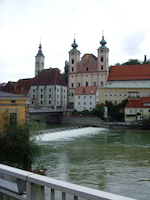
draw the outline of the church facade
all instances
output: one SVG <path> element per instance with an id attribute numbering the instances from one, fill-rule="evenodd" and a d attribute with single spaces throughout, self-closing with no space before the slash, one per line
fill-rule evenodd
<path id="1" fill-rule="evenodd" d="M 108 77 L 109 71 L 109 49 L 104 45 L 106 45 L 106 41 L 104 39 L 104 35 L 102 35 L 102 39 L 100 42 L 101 46 L 97 49 L 97 58 L 95 55 L 91 54 L 85 54 L 80 60 L 80 52 L 77 48 L 78 46 L 74 38 L 74 41 L 72 45 L 71 44 L 72 48 L 69 52 L 69 62 L 68 83 L 68 88 L 69 92 L 68 101 L 69 104 L 73 109 L 74 105 L 74 95 L 77 88 L 78 87 L 98 86 L 96 87 L 108 85 L 107 84 Z"/>

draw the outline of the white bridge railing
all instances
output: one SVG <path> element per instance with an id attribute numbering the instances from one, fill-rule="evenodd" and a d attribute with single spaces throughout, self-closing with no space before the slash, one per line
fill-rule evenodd
<path id="1" fill-rule="evenodd" d="M 55 200 L 55 195 L 56 191 L 60 191 L 61 193 L 61 198 L 62 200 L 71 199 L 78 200 L 79 197 L 89 200 L 131 200 L 131 198 L 129 198 L 109 193 L 89 188 L 73 184 L 43 176 L 39 175 L 29 172 L 15 168 L 0 164 L 0 199 L 8 199 L 7 196 L 10 196 L 12 200 L 15 198 L 21 200 L 33 200 L 37 199 L 36 194 L 36 185 L 41 188 L 40 189 L 40 199 L 43 200 L 45 199 L 45 193 L 44 191 L 46 187 L 49 188 L 50 192 L 50 197 L 47 199 Z M 15 187 L 11 185 L 20 183 L 20 180 L 23 180 L 26 185 L 26 191 L 20 194 L 13 191 Z M 8 184 L 3 184 L 4 179 L 9 176 L 9 177 L 14 177 L 12 178 L 12 182 L 16 179 L 17 181 L 13 183 L 9 183 L 7 179 Z M 70 194 L 68 199 L 67 196 L 68 194 Z M 72 198 L 70 198 L 70 195 L 72 195 Z"/>

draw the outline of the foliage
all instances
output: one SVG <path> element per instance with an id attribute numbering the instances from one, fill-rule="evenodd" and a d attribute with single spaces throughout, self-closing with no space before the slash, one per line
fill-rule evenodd
<path id="1" fill-rule="evenodd" d="M 96 105 L 96 106 L 93 110 L 92 112 L 94 116 L 96 116 L 102 119 L 104 119 L 104 115 L 105 109 L 104 111 L 104 106 L 103 106 L 99 104 L 100 105 Z"/>
<path id="2" fill-rule="evenodd" d="M 76 109 L 70 114 L 72 115 L 93 115 L 98 117 L 102 119 L 104 119 L 104 106 L 100 105 L 96 105 L 96 107 L 91 111 L 85 110 L 81 111 L 81 112 L 76 110 Z"/>
<path id="3" fill-rule="evenodd" d="M 36 135 L 37 135 L 37 130 L 42 129 L 45 127 L 45 123 L 39 123 L 32 120 L 31 121 L 25 122 L 21 122 L 17 124 L 14 123 L 5 125 L 5 135 L 2 137 L 0 137 L 0 162 L 7 163 L 11 165 L 15 164 L 16 165 L 24 169 L 30 169 L 31 165 L 34 161 L 37 156 L 41 153 L 38 143 Z"/>
<path id="4" fill-rule="evenodd" d="M 143 115 L 143 121 L 142 119 L 143 128 L 147 130 L 150 130 L 150 115 Z"/>
<path id="5" fill-rule="evenodd" d="M 147 61 L 145 57 L 144 61 L 141 61 L 137 59 L 129 59 L 128 61 L 121 64 L 122 63 L 115 63 L 115 66 L 126 65 L 133 65 L 146 64 L 150 64 L 150 59 L 148 60 Z"/>
<path id="6" fill-rule="evenodd" d="M 139 129 L 138 122 L 136 121 L 132 121 L 130 124 L 130 128 L 133 129 Z"/>
<path id="7" fill-rule="evenodd" d="M 122 103 L 117 104 L 119 105 L 115 105 L 111 102 L 113 101 L 107 101 L 106 103 L 108 107 L 108 114 L 111 118 L 111 121 L 123 121 L 124 117 L 124 113 L 120 113 L 121 108 L 122 109 L 124 109 L 125 106 L 128 101 L 127 99 L 125 100 L 123 100 Z"/>
<path id="8" fill-rule="evenodd" d="M 68 74 L 69 62 L 67 61 L 65 61 L 65 65 L 63 74 L 61 74 L 63 78 L 67 85 L 68 85 Z"/>

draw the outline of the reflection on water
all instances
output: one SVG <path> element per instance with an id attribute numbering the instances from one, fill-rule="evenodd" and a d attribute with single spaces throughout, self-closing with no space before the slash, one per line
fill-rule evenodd
<path id="1" fill-rule="evenodd" d="M 43 149 L 43 154 L 38 160 L 48 169 L 47 176 L 73 183 L 121 195 L 137 199 L 146 200 L 150 199 L 150 133 L 146 131 L 115 130 L 99 128 L 85 128 L 46 134 L 42 137 L 41 146 Z"/>

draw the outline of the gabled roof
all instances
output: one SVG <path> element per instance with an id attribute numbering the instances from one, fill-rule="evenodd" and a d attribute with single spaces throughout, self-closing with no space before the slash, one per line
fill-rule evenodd
<path id="1" fill-rule="evenodd" d="M 150 64 L 144 64 L 142 65 L 129 65 L 113 66 L 112 65 L 111 70 L 109 74 L 108 81 L 112 81 L 127 80 L 150 80 Z"/>
<path id="2" fill-rule="evenodd" d="M 97 86 L 86 86 L 84 87 L 77 87 L 75 94 L 76 95 L 95 95 L 97 91 Z"/>
<path id="3" fill-rule="evenodd" d="M 61 74 L 60 74 L 58 69 L 56 68 L 53 68 L 49 69 L 44 69 L 38 74 L 37 75 L 33 80 L 31 84 L 31 86 L 36 85 L 56 85 L 67 86 Z"/>
<path id="4" fill-rule="evenodd" d="M 143 97 L 138 100 L 129 100 L 126 105 L 125 108 L 150 108 L 150 97 Z"/>

